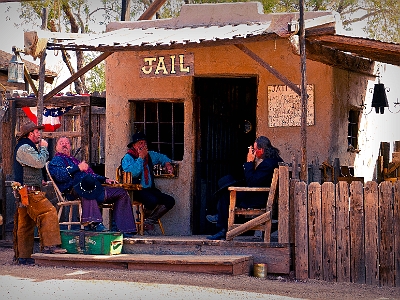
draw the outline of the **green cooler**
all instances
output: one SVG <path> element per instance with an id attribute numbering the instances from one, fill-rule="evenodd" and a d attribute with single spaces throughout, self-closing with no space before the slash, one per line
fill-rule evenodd
<path id="1" fill-rule="evenodd" d="M 119 232 L 98 232 L 65 230 L 61 230 L 61 246 L 69 252 L 67 253 L 76 254 L 82 254 L 105 255 L 113 255 L 120 254 L 122 250 L 123 242 L 123 234 Z"/>

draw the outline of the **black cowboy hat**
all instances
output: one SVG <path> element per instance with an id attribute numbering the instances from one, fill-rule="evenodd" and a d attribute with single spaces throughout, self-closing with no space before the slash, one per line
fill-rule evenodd
<path id="1" fill-rule="evenodd" d="M 218 180 L 218 190 L 213 194 L 216 194 L 223 190 L 224 189 L 237 183 L 239 182 L 231 175 L 226 175 L 222 177 Z"/>
<path id="2" fill-rule="evenodd" d="M 134 144 L 139 141 L 143 140 L 147 141 L 147 138 L 145 134 L 141 132 L 138 132 L 134 134 L 133 133 L 132 140 L 127 146 L 129 148 Z"/>
<path id="3" fill-rule="evenodd" d="M 80 197 L 82 197 L 88 199 L 95 199 L 101 201 L 101 196 L 103 196 L 104 189 L 100 182 L 97 179 L 90 175 L 87 175 L 84 177 L 78 182 L 74 185 L 74 189 Z"/>
<path id="4" fill-rule="evenodd" d="M 38 126 L 34 123 L 31 121 L 29 121 L 21 126 L 20 131 L 17 135 L 17 138 L 18 140 L 26 136 L 31 132 L 36 129 L 44 129 L 44 126 Z"/>

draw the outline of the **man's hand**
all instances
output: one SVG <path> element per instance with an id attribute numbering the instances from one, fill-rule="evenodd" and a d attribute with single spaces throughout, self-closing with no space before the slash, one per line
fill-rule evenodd
<path id="1" fill-rule="evenodd" d="M 249 150 L 247 156 L 247 162 L 253 162 L 255 158 L 254 150 L 252 146 L 248 147 Z"/>
<path id="2" fill-rule="evenodd" d="M 142 147 L 138 148 L 138 153 L 140 158 L 144 159 L 148 154 L 148 150 L 147 146 Z"/>
<path id="3" fill-rule="evenodd" d="M 39 143 L 39 146 L 42 147 L 46 147 L 47 149 L 48 145 L 48 144 L 46 140 L 42 139 L 41 139 Z"/>
<path id="4" fill-rule="evenodd" d="M 166 171 L 167 171 L 168 174 L 173 174 L 174 169 L 172 165 L 168 162 L 164 164 L 166 165 L 164 166 Z"/>
<path id="5" fill-rule="evenodd" d="M 117 184 L 118 182 L 116 180 L 106 179 L 105 182 L 107 184 Z"/>
<path id="6" fill-rule="evenodd" d="M 82 162 L 78 164 L 79 170 L 85 172 L 83 171 L 87 171 L 89 167 L 89 165 L 84 161 L 82 161 Z"/>

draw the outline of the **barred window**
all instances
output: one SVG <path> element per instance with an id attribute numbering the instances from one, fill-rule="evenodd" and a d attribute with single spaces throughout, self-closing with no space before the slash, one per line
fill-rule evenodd
<path id="1" fill-rule="evenodd" d="M 149 141 L 148 145 L 150 150 L 156 151 L 166 155 L 173 160 L 178 161 L 183 159 L 184 149 L 184 103 L 180 102 L 152 101 L 132 101 L 132 116 L 134 132 L 132 133 L 142 132 L 146 135 Z"/>
<path id="2" fill-rule="evenodd" d="M 349 111 L 348 124 L 348 144 L 356 148 L 358 147 L 358 138 L 359 120 L 359 116 L 360 112 L 355 110 L 351 110 Z"/>

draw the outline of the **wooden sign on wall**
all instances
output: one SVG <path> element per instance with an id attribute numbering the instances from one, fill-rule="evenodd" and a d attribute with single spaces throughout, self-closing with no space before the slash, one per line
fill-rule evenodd
<path id="1" fill-rule="evenodd" d="M 171 54 L 159 56 L 153 55 L 155 56 L 140 56 L 140 61 L 139 70 L 141 78 L 150 77 L 156 77 L 179 76 L 194 76 L 194 53 L 186 53 L 182 54 L 176 53 L 178 54 Z"/>
<path id="2" fill-rule="evenodd" d="M 268 112 L 269 110 L 268 119 L 269 127 L 297 126 L 301 126 L 301 97 L 285 85 L 270 85 L 268 88 Z M 314 125 L 314 85 L 310 84 L 307 87 L 308 100 L 307 111 L 307 126 Z"/>

